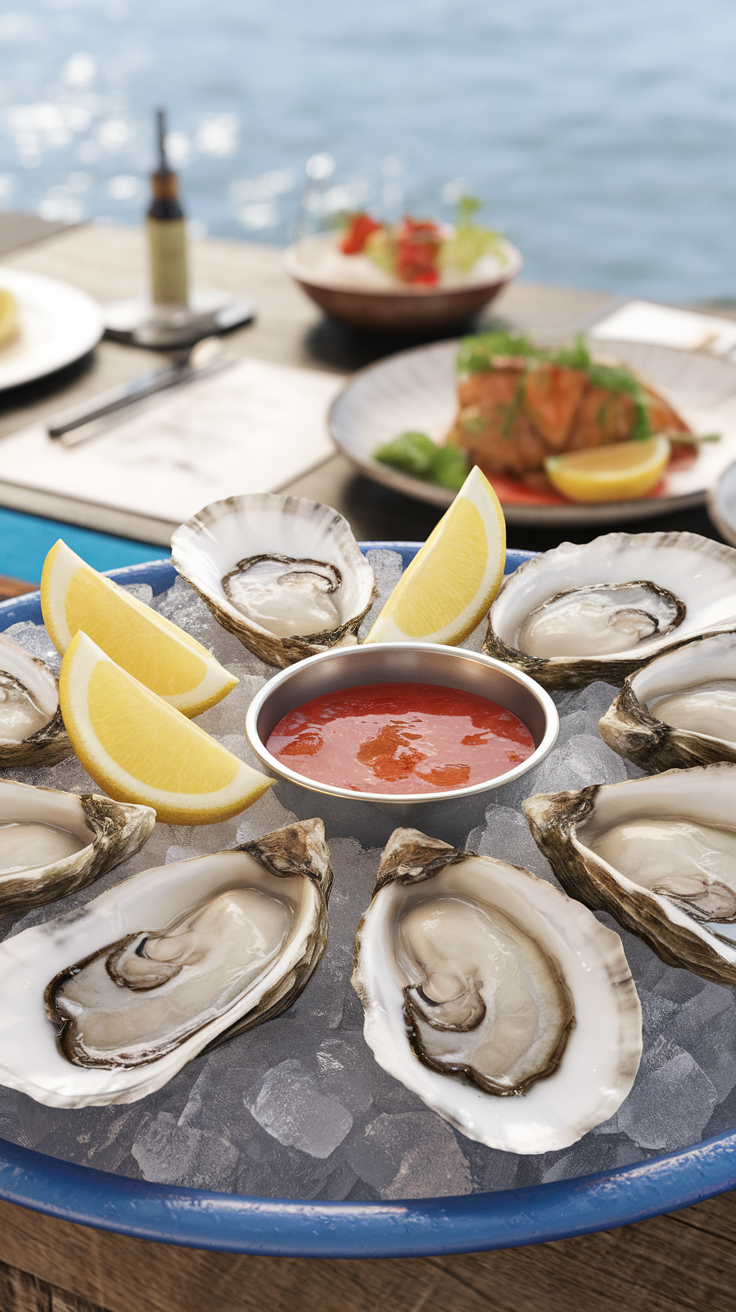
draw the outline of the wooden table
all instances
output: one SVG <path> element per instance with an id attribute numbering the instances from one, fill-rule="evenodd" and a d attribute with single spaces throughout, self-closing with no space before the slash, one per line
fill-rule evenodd
<path id="1" fill-rule="evenodd" d="M 337 1261 L 249 1257 L 174 1248 L 83 1228 L 0 1202 L 0 1312 L 200 1312 L 204 1306 L 224 1312 L 366 1312 L 389 1307 L 394 1312 L 477 1312 L 492 1307 L 498 1312 L 702 1312 L 731 1312 L 736 1304 L 736 1204 L 731 1194 L 681 1212 L 610 1232 L 534 1247 L 467 1256 L 363 1261 Z M 277 252 L 262 246 L 208 240 L 193 245 L 194 281 L 253 296 L 259 309 L 256 325 L 229 335 L 229 348 L 236 354 L 348 373 L 399 344 L 378 343 L 328 324 L 282 273 Z M 142 236 L 134 230 L 92 226 L 49 233 L 15 221 L 14 237 L 0 215 L 0 258 L 8 265 L 66 279 L 104 301 L 130 295 L 144 283 Z M 357 475 L 340 455 L 288 488 L 334 505 L 348 517 L 358 538 L 425 538 L 440 512 L 392 493 Z M 104 342 L 93 356 L 41 385 L 20 389 L 0 402 L 0 436 L 150 368 L 153 353 Z M 525 330 L 560 333 L 573 331 L 610 299 L 599 293 L 517 282 L 495 303 L 492 313 Z M 717 536 L 703 511 L 692 511 L 655 521 L 658 527 L 685 528 Z M 509 531 L 509 545 L 543 549 L 559 541 L 559 534 L 525 528 Z M 581 542 L 591 536 L 584 528 L 565 534 Z M 22 240 L 34 241 L 7 254 L 9 245 Z"/>

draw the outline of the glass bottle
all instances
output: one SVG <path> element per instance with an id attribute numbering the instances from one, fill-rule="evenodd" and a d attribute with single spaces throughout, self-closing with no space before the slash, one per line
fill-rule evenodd
<path id="1" fill-rule="evenodd" d="M 147 213 L 147 227 L 152 301 L 155 307 L 163 311 L 185 308 L 188 300 L 188 279 L 185 218 L 178 196 L 178 175 L 169 167 L 165 147 L 166 127 L 164 110 L 157 110 L 158 168 L 151 175 L 152 201 Z"/>

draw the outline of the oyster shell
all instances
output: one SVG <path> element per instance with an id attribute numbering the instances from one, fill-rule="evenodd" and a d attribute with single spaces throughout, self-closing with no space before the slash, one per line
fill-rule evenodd
<path id="1" fill-rule="evenodd" d="M 337 645 L 355 642 L 359 626 L 377 594 L 372 570 L 357 545 L 346 519 L 330 508 L 307 499 L 263 493 L 236 497 L 208 505 L 172 535 L 172 561 L 179 574 L 199 593 L 219 623 L 264 661 L 282 667 Z"/>
<path id="2" fill-rule="evenodd" d="M 592 785 L 580 790 L 531 797 L 522 805 L 533 835 L 567 892 L 593 908 L 608 911 L 628 930 L 638 935 L 669 965 L 686 968 L 703 977 L 721 984 L 736 984 L 736 763 L 718 763 L 610 785 Z"/>
<path id="3" fill-rule="evenodd" d="M 493 1147 L 520 1153 L 537 1153 L 565 1147 L 614 1113 L 633 1085 L 641 1052 L 641 1012 L 619 937 L 603 927 L 582 906 L 522 868 L 463 851 L 411 829 L 397 829 L 383 852 L 374 897 L 356 933 L 354 984 L 365 1009 L 364 1035 L 378 1062 L 465 1135 Z"/>
<path id="4" fill-rule="evenodd" d="M 21 912 L 68 895 L 90 883 L 140 849 L 150 836 L 155 823 L 155 811 L 148 806 L 120 803 L 107 797 L 91 794 L 79 795 L 2 780 L 0 784 L 0 914 Z"/>
<path id="5" fill-rule="evenodd" d="M 599 723 L 601 736 L 612 749 L 651 772 L 723 761 L 736 762 L 736 633 L 729 632 L 701 638 L 660 656 L 626 679 L 620 691 Z"/>
<path id="6" fill-rule="evenodd" d="M 484 652 L 524 670 L 549 688 L 577 688 L 597 679 L 617 684 L 656 655 L 706 633 L 736 628 L 736 550 L 691 533 L 658 532 L 636 534 L 610 533 L 583 545 L 568 543 L 529 559 L 505 580 L 490 610 Z"/>
<path id="7" fill-rule="evenodd" d="M 0 635 L 0 768 L 16 767 L 40 764 L 49 765 L 62 760 L 73 751 L 64 726 L 59 704 L 58 681 L 48 666 L 3 635 Z"/>
<path id="8" fill-rule="evenodd" d="M 327 903 L 332 873 L 321 820 L 296 823 L 235 849 L 142 872 L 119 883 L 78 910 L 26 931 L 0 945 L 0 988 L 9 1021 L 0 1031 L 0 1082 L 49 1105 L 71 1107 L 134 1102 L 163 1085 L 197 1054 L 284 1011 L 303 989 L 321 957 L 327 939 Z M 51 1025 L 39 1005 L 44 995 Z"/>

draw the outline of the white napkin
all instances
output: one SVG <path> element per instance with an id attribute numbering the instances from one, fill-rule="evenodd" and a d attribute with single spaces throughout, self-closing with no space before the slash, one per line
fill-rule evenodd
<path id="1" fill-rule="evenodd" d="M 736 320 L 687 311 L 635 299 L 621 306 L 595 325 L 588 334 L 592 339 L 626 341 L 667 346 L 684 350 L 704 351 L 736 360 Z"/>

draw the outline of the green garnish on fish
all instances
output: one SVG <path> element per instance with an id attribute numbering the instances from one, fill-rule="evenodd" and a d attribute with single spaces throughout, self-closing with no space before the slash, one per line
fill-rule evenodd
<path id="1" fill-rule="evenodd" d="M 374 459 L 409 474 L 453 491 L 459 491 L 469 472 L 469 463 L 463 452 L 451 446 L 437 446 L 426 433 L 412 431 L 403 433 L 374 452 Z"/>

